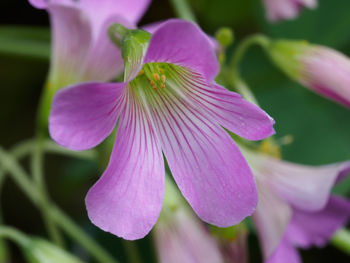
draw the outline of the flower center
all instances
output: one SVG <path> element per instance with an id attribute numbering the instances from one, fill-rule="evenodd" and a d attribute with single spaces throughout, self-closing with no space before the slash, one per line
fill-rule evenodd
<path id="1" fill-rule="evenodd" d="M 167 77 L 166 77 L 168 70 L 169 65 L 166 63 L 148 63 L 143 66 L 143 67 L 139 73 L 137 78 L 135 79 L 142 79 L 147 81 L 150 85 L 152 89 L 156 90 L 160 89 L 164 89 L 166 87 L 166 83 Z"/>

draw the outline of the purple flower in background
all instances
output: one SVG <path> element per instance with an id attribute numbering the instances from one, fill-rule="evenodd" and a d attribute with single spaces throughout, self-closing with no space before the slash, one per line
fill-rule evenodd
<path id="1" fill-rule="evenodd" d="M 107 81 L 112 79 L 122 73 L 123 65 L 123 61 L 119 49 L 109 40 L 107 32 L 108 27 L 113 23 L 119 23 L 130 27 L 134 27 L 150 3 L 150 0 L 82 0 L 78 1 L 72 0 L 28 0 L 34 7 L 47 10 L 50 15 L 53 32 L 51 68 L 49 78 L 49 88 L 52 88 L 54 92 L 65 86 L 84 81 Z"/>
<path id="2" fill-rule="evenodd" d="M 313 245 L 324 246 L 337 229 L 345 225 L 350 217 L 350 202 L 339 197 L 330 197 L 331 190 L 334 184 L 350 171 L 350 162 L 347 162 L 315 167 L 295 164 L 279 160 L 269 156 L 244 150 L 244 155 L 251 166 L 257 182 L 259 197 L 258 205 L 253 217 L 260 239 L 265 260 L 270 263 L 276 263 L 280 262 L 293 263 L 301 262 L 296 247 L 307 248 Z"/>
<path id="3" fill-rule="evenodd" d="M 208 263 L 221 263 L 225 262 L 218 246 L 214 239 L 210 234 L 203 223 L 185 207 L 180 207 L 174 211 L 165 219 L 160 219 L 157 223 L 154 229 L 155 244 L 156 246 L 158 257 L 160 263 L 191 263 L 195 262 Z"/>
<path id="4" fill-rule="evenodd" d="M 325 97 L 335 101 L 349 108 L 350 108 L 350 59 L 338 51 L 326 47 L 315 45 L 311 45 L 306 42 L 296 41 L 275 41 L 270 44 L 267 50 L 268 50 L 274 62 L 292 78 L 313 91 Z"/>
<path id="5" fill-rule="evenodd" d="M 263 0 L 264 5 L 266 10 L 266 14 L 269 20 L 275 22 L 273 21 L 286 20 L 293 19 L 297 17 L 300 11 L 303 7 L 312 8 L 312 9 L 317 7 L 317 0 Z"/>
<path id="6" fill-rule="evenodd" d="M 326 206 L 322 210 L 313 212 L 306 211 L 295 209 L 293 209 L 293 214 L 285 233 L 278 247 L 271 257 L 267 262 L 270 263 L 278 263 L 282 262 L 291 263 L 300 263 L 302 262 L 299 254 L 297 248 L 307 249 L 312 246 L 323 247 L 339 228 L 343 227 L 348 223 L 350 216 L 350 202 L 347 200 L 340 197 L 331 196 Z"/>
<path id="7" fill-rule="evenodd" d="M 254 211 L 257 200 L 255 181 L 247 164 L 235 143 L 221 126 L 249 140 L 260 140 L 274 133 L 272 119 L 263 111 L 255 105 L 243 100 L 240 95 L 228 91 L 213 81 L 219 70 L 218 61 L 206 35 L 194 24 L 180 20 L 169 20 L 159 27 L 153 35 L 146 50 L 136 59 L 127 56 L 125 60 L 130 61 L 131 67 L 125 67 L 125 83 L 86 83 L 60 90 L 54 99 L 49 128 L 52 138 L 61 145 L 76 150 L 88 149 L 97 145 L 107 137 L 115 127 L 119 118 L 117 136 L 108 167 L 101 178 L 90 190 L 86 199 L 87 210 L 91 221 L 104 230 L 127 239 L 138 239 L 146 235 L 156 222 L 161 209 L 164 191 L 164 164 L 162 151 L 166 158 L 175 180 L 183 195 L 202 220 L 218 226 L 226 227 L 237 223 Z"/>
<path id="8" fill-rule="evenodd" d="M 224 258 L 225 263 L 249 263 L 248 250 L 248 242 L 247 238 L 249 233 L 245 225 L 242 222 L 240 225 L 236 225 L 228 228 L 220 228 L 210 227 L 212 234 L 216 239 L 219 245 L 220 250 Z"/>

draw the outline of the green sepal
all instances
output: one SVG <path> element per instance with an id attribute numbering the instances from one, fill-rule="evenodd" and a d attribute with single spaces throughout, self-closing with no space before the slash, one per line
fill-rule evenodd
<path id="1" fill-rule="evenodd" d="M 295 41 L 281 40 L 271 41 L 266 50 L 271 59 L 274 64 L 287 74 L 290 78 L 294 80 L 298 80 L 302 72 L 303 66 L 301 60 L 300 60 L 303 55 L 311 46 L 308 42 L 304 41 Z"/>
<path id="2" fill-rule="evenodd" d="M 136 77 L 141 69 L 143 64 L 145 54 L 146 54 L 150 40 L 152 35 L 144 30 L 136 29 L 129 29 L 119 24 L 113 24 L 109 29 L 109 33 L 112 40 L 117 45 L 121 48 L 122 55 L 124 62 L 124 82 L 129 81 Z M 115 38 L 115 34 L 119 34 L 119 38 Z"/>

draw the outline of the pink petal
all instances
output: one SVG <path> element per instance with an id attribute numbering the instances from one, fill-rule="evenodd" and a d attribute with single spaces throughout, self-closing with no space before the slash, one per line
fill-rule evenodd
<path id="1" fill-rule="evenodd" d="M 201 106 L 214 120 L 227 129 L 244 138 L 250 140 L 261 140 L 274 134 L 275 132 L 273 128 L 274 121 L 270 116 L 257 106 L 245 100 L 238 93 L 231 92 L 216 84 L 208 87 L 198 74 L 195 78 L 185 77 L 183 79 L 184 84 L 191 86 L 187 95 L 193 99 L 195 103 Z"/>
<path id="2" fill-rule="evenodd" d="M 61 5 L 56 5 L 52 4 L 49 8 L 53 30 L 52 43 L 52 54 L 50 76 L 50 81 L 52 85 L 55 85 L 55 89 L 61 88 L 68 85 L 79 82 L 82 78 L 82 69 L 86 58 L 89 54 L 89 51 L 92 40 L 92 33 L 90 23 L 87 16 L 78 9 L 73 7 L 69 7 Z"/>
<path id="3" fill-rule="evenodd" d="M 286 202 L 282 200 L 274 190 L 270 188 L 269 181 L 265 181 L 264 179 L 257 178 L 258 190 L 258 205 L 256 210 L 253 215 L 253 219 L 258 231 L 263 254 L 265 259 L 270 258 L 277 248 L 282 239 L 292 215 L 292 211 L 290 207 Z"/>
<path id="4" fill-rule="evenodd" d="M 219 65 L 214 51 L 207 37 L 197 25 L 187 21 L 176 19 L 167 20 L 161 27 L 160 25 L 152 37 L 145 60 L 145 63 L 152 62 L 166 62 L 189 68 L 202 74 L 206 80 L 211 82 L 218 73 L 219 71 Z"/>
<path id="5" fill-rule="evenodd" d="M 111 80 L 122 73 L 123 69 L 123 61 L 120 49 L 111 41 L 107 33 L 109 26 L 114 23 L 119 23 L 125 25 L 129 27 L 134 27 L 125 20 L 124 21 L 123 17 L 116 15 L 106 18 L 103 24 L 95 41 L 91 45 L 89 53 L 86 58 L 84 63 L 81 67 L 86 66 L 82 71 L 83 77 L 81 77 L 85 80 L 98 81 L 104 82 L 103 81 Z"/>
<path id="6" fill-rule="evenodd" d="M 125 100 L 126 105 L 121 114 L 116 141 L 108 167 L 100 179 L 90 190 L 86 198 L 86 204 L 90 220 L 97 226 L 104 230 L 123 238 L 131 240 L 142 238 L 148 233 L 156 222 L 160 212 L 162 204 L 164 191 L 164 161 L 158 141 L 149 122 L 149 118 L 138 100 L 137 102 L 129 91 Z"/>
<path id="7" fill-rule="evenodd" d="M 274 254 L 267 260 L 266 259 L 265 263 L 282 263 L 280 262 L 287 263 L 302 263 L 302 260 L 297 249 L 289 242 L 287 238 L 283 238 Z"/>
<path id="8" fill-rule="evenodd" d="M 302 8 L 305 7 L 311 8 L 313 9 L 317 7 L 317 0 L 263 0 L 265 7 L 268 19 L 273 22 L 286 19 L 292 19 L 296 18 L 299 14 Z"/>
<path id="9" fill-rule="evenodd" d="M 59 144 L 65 147 L 75 150 L 83 150 L 94 147 L 104 140 L 114 129 L 120 110 L 120 101 L 124 94 L 126 84 L 122 83 L 107 84 L 91 83 L 87 83 L 70 87 L 59 91 L 54 98 L 49 121 L 49 129 L 51 137 Z"/>
<path id="10" fill-rule="evenodd" d="M 38 8 L 46 8 L 50 14 L 51 22 L 53 30 L 53 50 L 50 81 L 56 90 L 65 86 L 80 82 L 91 81 L 105 81 L 113 79 L 121 73 L 123 68 L 123 63 L 119 49 L 110 41 L 107 32 L 108 27 L 114 23 L 119 23 L 131 28 L 135 26 L 137 21 L 143 13 L 151 0 L 103 0 L 105 1 L 91 0 L 76 1 L 68 0 L 52 0 L 48 1 L 40 0 L 30 0 L 31 4 Z"/>
<path id="11" fill-rule="evenodd" d="M 163 21 L 159 21 L 144 25 L 143 27 L 142 25 L 142 29 L 152 34 L 153 34 L 166 23 L 167 23 L 167 20 Z M 207 38 L 210 44 L 212 49 L 216 51 L 214 52 L 218 52 L 220 48 L 220 46 L 217 40 L 213 37 L 209 35 L 206 35 Z"/>
<path id="12" fill-rule="evenodd" d="M 309 211 L 316 211 L 322 209 L 327 203 L 332 188 L 339 176 L 343 176 L 344 172 L 349 171 L 350 166 L 350 162 L 346 162 L 328 165 L 318 166 L 311 166 L 296 164 L 274 158 L 261 154 L 250 153 L 245 151 L 245 156 L 249 161 L 250 165 L 253 166 L 254 175 L 266 178 L 270 183 L 273 189 L 283 198 L 297 208 Z"/>
<path id="13" fill-rule="evenodd" d="M 313 46 L 307 49 L 303 54 L 299 56 L 299 60 L 303 63 L 301 82 L 314 92 L 318 93 L 343 105 L 350 108 L 350 59 L 342 53 L 332 49 L 320 46 Z"/>
<path id="14" fill-rule="evenodd" d="M 219 249 L 217 245 L 202 222 L 183 207 L 179 207 L 169 219 L 165 218 L 157 223 L 154 230 L 157 250 L 160 263 L 188 263 L 199 262 L 203 263 L 207 262 L 214 263 L 220 263 L 224 262 Z"/>
<path id="15" fill-rule="evenodd" d="M 47 1 L 45 0 L 29 0 L 29 3 L 35 7 L 38 8 L 43 9 L 41 8 L 46 8 L 47 4 Z"/>
<path id="16" fill-rule="evenodd" d="M 324 246 L 336 231 L 345 226 L 349 222 L 350 216 L 350 201 L 347 200 L 340 197 L 332 196 L 326 206 L 323 210 L 315 212 L 307 212 L 299 210 L 294 210 L 292 219 L 290 224 L 288 227 L 286 235 L 291 242 L 299 247 L 308 248 L 313 245 L 320 247 Z"/>
<path id="17" fill-rule="evenodd" d="M 247 216 L 251 215 L 255 208 L 257 200 L 257 194 L 254 179 L 248 166 L 238 148 L 228 134 L 216 123 L 211 120 L 198 104 L 192 103 L 185 94 L 184 87 L 176 83 L 176 76 L 167 80 L 167 87 L 158 92 L 152 90 L 148 95 L 150 99 L 151 112 L 164 152 L 173 175 L 182 193 L 198 215 L 205 221 L 218 226 L 225 227 L 238 223 Z"/>
<path id="18" fill-rule="evenodd" d="M 104 20 L 108 17 L 115 15 L 123 16 L 125 20 L 129 21 L 131 23 L 136 24 L 142 16 L 150 4 L 151 0 L 89 0 L 82 0 L 78 1 L 72 0 L 28 0 L 32 5 L 37 8 L 46 8 L 53 4 L 57 5 L 74 7 L 82 10 L 88 14 L 90 18 L 94 20 L 94 22 L 98 27 L 103 24 Z"/>

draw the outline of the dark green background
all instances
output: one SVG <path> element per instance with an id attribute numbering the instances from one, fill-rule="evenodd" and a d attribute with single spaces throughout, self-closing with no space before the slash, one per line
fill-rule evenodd
<path id="1" fill-rule="evenodd" d="M 261 105 L 276 121 L 277 137 L 292 135 L 294 139 L 293 143 L 283 148 L 284 159 L 301 163 L 317 165 L 346 160 L 350 159 L 350 111 L 334 103 L 316 95 L 288 79 L 269 63 L 268 59 L 259 48 L 252 48 L 242 63 L 242 74 L 256 95 Z M 40 94 L 48 68 L 48 60 L 50 35 L 48 27 L 48 15 L 43 11 L 35 10 L 24 0 L 1 0 L 0 5 L 1 14 L 0 21 L 0 83 L 1 87 L 0 104 L 0 145 L 8 149 L 17 142 L 33 136 L 35 113 Z M 228 26 L 234 30 L 237 43 L 251 33 L 261 32 L 275 38 L 284 38 L 303 39 L 311 42 L 330 46 L 350 55 L 350 0 L 321 0 L 317 11 L 304 10 L 298 19 L 271 25 L 266 21 L 260 0 L 192 0 L 191 3 L 200 24 L 205 31 L 212 35 L 219 27 Z M 46 163 L 46 177 L 52 198 L 81 224 L 123 262 L 126 262 L 120 240 L 99 230 L 90 224 L 87 218 L 84 205 L 84 195 L 100 173 L 97 164 L 60 157 L 49 156 Z M 46 235 L 38 212 L 11 181 L 7 181 L 1 197 L 5 222 L 18 228 L 29 234 Z M 330 246 L 322 250 L 315 249 L 302 253 L 306 262 L 349 262 L 349 257 Z M 167 0 L 155 0 L 140 24 L 152 22 L 173 17 L 174 14 Z M 150 235 L 144 240 L 136 241 L 144 256 L 144 262 L 155 262 Z M 251 262 L 259 262 L 260 255 L 256 240 L 252 236 L 250 250 Z M 349 195 L 350 179 L 336 188 L 338 193 Z M 81 249 L 72 245 L 72 251 L 87 258 Z M 13 245 L 13 254 L 18 262 L 23 262 L 18 252 Z M 234 51 L 234 46 L 229 49 L 229 55 Z"/>

